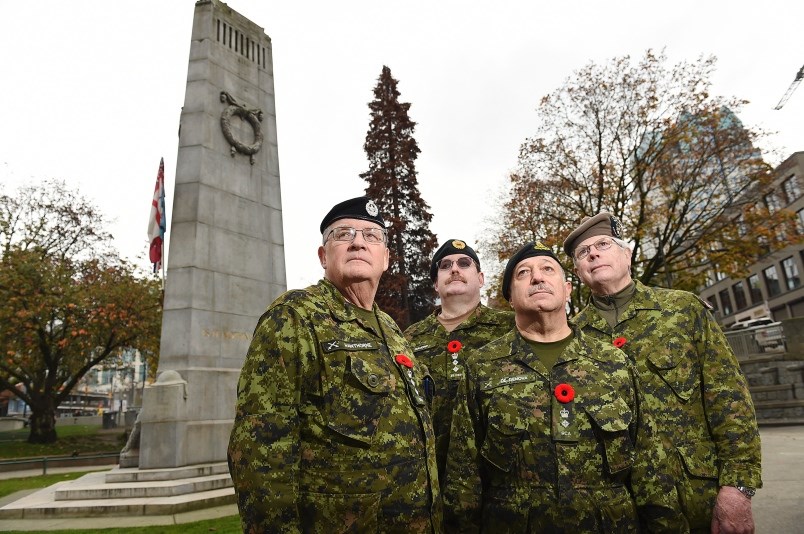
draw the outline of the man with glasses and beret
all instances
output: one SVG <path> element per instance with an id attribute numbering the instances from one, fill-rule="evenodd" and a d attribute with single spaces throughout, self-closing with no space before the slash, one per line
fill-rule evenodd
<path id="1" fill-rule="evenodd" d="M 572 289 L 554 252 L 540 242 L 526 244 L 513 255 L 505 267 L 502 290 L 515 312 L 515 328 L 482 348 L 468 360 L 465 379 L 461 382 L 453 419 L 444 481 L 445 527 L 447 532 L 539 533 L 686 532 L 686 522 L 680 513 L 673 478 L 663 471 L 663 450 L 655 435 L 656 428 L 636 386 L 636 372 L 626 355 L 612 346 L 569 326 L 565 310 Z"/>
<path id="2" fill-rule="evenodd" d="M 564 250 L 574 263 L 575 272 L 592 293 L 591 301 L 572 321 L 588 335 L 617 345 L 636 364 L 645 398 L 655 416 L 662 442 L 672 463 L 678 487 L 680 502 L 692 532 L 754 533 L 751 498 L 761 485 L 761 447 L 755 413 L 746 380 L 731 349 L 705 303 L 692 293 L 647 286 L 632 278 L 631 268 L 632 250 L 623 239 L 620 221 L 607 211 L 585 220 L 564 240 Z"/>
<path id="3" fill-rule="evenodd" d="M 259 321 L 240 376 L 236 414 L 229 445 L 228 456 L 244 533 L 348 532 L 391 532 L 438 533 L 442 531 L 441 502 L 427 394 L 432 391 L 432 380 L 393 320 L 373 302 L 381 276 L 389 264 L 386 227 L 376 204 L 369 197 L 359 197 L 336 204 L 321 221 L 322 244 L 317 254 L 325 275 L 319 283 L 302 290 L 291 290 L 274 301 Z"/>
<path id="4" fill-rule="evenodd" d="M 480 290 L 484 283 L 484 277 L 477 254 L 464 240 L 448 239 L 433 255 L 430 270 L 430 276 L 441 305 L 427 318 L 410 326 L 405 332 L 405 336 L 410 340 L 416 357 L 427 365 L 435 382 L 435 394 L 431 409 L 436 442 L 436 451 L 439 473 L 443 475 L 454 401 L 462 374 L 464 355 L 503 335 L 514 327 L 513 313 L 509 311 L 495 310 L 480 303 Z"/>

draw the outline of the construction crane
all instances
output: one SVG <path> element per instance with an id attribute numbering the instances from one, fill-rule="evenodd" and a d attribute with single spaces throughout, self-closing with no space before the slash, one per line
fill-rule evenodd
<path id="1" fill-rule="evenodd" d="M 798 71 L 794 80 L 789 87 L 786 92 L 781 99 L 774 109 L 777 110 L 781 109 L 804 78 L 804 66 Z"/>

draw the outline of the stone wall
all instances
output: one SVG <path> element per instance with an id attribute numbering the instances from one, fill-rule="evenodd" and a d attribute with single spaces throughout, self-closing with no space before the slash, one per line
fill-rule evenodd
<path id="1" fill-rule="evenodd" d="M 804 424 L 804 352 L 788 352 L 781 354 L 758 355 L 740 359 L 741 367 L 748 381 L 758 420 L 760 425 L 777 425 Z"/>
<path id="2" fill-rule="evenodd" d="M 781 321 L 788 352 L 794 354 L 804 354 L 804 317 L 795 317 L 797 318 L 786 319 Z"/>

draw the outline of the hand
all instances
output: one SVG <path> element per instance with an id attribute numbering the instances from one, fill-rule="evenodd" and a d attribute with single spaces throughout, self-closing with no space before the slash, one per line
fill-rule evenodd
<path id="1" fill-rule="evenodd" d="M 712 534 L 754 534 L 755 528 L 751 506 L 751 500 L 735 487 L 729 486 L 722 486 L 719 491 L 713 513 L 711 527 Z"/>

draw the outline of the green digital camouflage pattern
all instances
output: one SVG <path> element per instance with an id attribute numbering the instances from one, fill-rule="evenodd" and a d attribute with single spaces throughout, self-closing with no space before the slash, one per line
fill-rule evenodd
<path id="1" fill-rule="evenodd" d="M 258 323 L 240 377 L 235 421 L 229 444 L 228 457 L 244 533 L 336 533 L 343 532 L 402 533 L 441 533 L 442 516 L 432 429 L 425 395 L 426 367 L 416 362 L 409 345 L 392 319 L 375 307 L 382 333 L 361 321 L 330 281 L 322 280 L 317 285 L 283 294 L 269 308 Z M 398 353 L 412 358 L 412 370 L 394 361 Z"/>
<path id="2" fill-rule="evenodd" d="M 715 497 L 720 486 L 739 486 L 761 487 L 761 456 L 760 439 L 753 405 L 746 380 L 721 330 L 703 303 L 693 294 L 682 291 L 648 287 L 636 281 L 636 293 L 620 314 L 619 323 L 612 329 L 591 303 L 572 320 L 587 333 L 609 343 L 619 336 L 627 340 L 621 349 L 635 362 L 647 403 L 655 416 L 661 437 L 675 465 L 682 505 L 692 528 L 709 529 Z"/>
<path id="3" fill-rule="evenodd" d="M 650 414 L 642 406 L 634 368 L 621 351 L 577 332 L 549 371 L 516 329 L 480 349 L 480 355 L 470 358 L 453 419 L 444 484 L 445 529 L 449 532 L 530 533 L 564 533 L 569 534 L 613 532 L 686 532 L 686 521 L 679 511 L 674 481 L 666 471 L 667 463 Z M 574 400 L 561 404 L 553 392 L 558 384 L 569 384 L 574 390 Z"/>
<path id="4" fill-rule="evenodd" d="M 463 376 L 464 358 L 468 351 L 477 349 L 513 329 L 515 325 L 513 312 L 492 309 L 480 304 L 476 312 L 451 332 L 447 332 L 436 317 L 437 311 L 421 321 L 410 326 L 405 332 L 405 336 L 410 340 L 418 360 L 426 364 L 435 382 L 436 389 L 431 408 L 431 412 L 436 440 L 436 455 L 440 478 L 443 474 L 449 440 L 450 424 L 459 383 Z M 450 353 L 447 349 L 448 342 L 458 340 L 463 347 L 456 353 Z"/>

